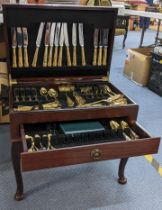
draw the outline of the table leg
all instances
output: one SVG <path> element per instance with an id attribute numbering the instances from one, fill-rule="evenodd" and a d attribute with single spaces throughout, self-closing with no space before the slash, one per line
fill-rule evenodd
<path id="1" fill-rule="evenodd" d="M 20 154 L 22 151 L 22 143 L 20 142 L 16 142 L 12 143 L 11 154 L 12 152 L 12 162 L 15 175 L 16 180 L 17 188 L 15 196 L 15 199 L 18 200 L 18 201 L 23 199 L 24 198 L 23 189 L 23 183 L 21 170 L 20 163 Z"/>
<path id="2" fill-rule="evenodd" d="M 123 41 L 123 50 L 125 47 L 125 43 L 127 36 L 128 32 L 127 28 L 126 30 Z"/>
<path id="3" fill-rule="evenodd" d="M 156 34 L 155 41 L 155 45 L 157 45 L 159 34 L 160 27 L 161 21 L 159 18 L 158 22 L 157 33 Z"/>
<path id="4" fill-rule="evenodd" d="M 142 47 L 144 36 L 144 34 L 146 30 L 146 25 L 147 17 L 143 17 L 144 19 L 143 20 L 143 24 L 141 36 L 139 47 Z"/>
<path id="5" fill-rule="evenodd" d="M 125 167 L 128 160 L 128 158 L 122 158 L 120 161 L 118 175 L 119 177 L 118 182 L 121 184 L 126 184 L 127 183 L 127 179 L 125 178 L 124 173 Z"/>

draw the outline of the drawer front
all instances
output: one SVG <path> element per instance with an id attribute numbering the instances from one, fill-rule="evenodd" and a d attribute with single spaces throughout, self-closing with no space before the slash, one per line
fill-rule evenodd
<path id="1" fill-rule="evenodd" d="M 149 154 L 157 153 L 159 145 L 160 138 L 156 138 L 152 137 L 143 130 L 139 125 L 135 125 L 136 130 L 140 136 L 140 139 L 130 141 L 126 141 L 114 142 L 91 145 L 80 146 L 76 147 L 72 147 L 60 149 L 55 149 L 47 151 L 32 152 L 32 153 L 25 152 L 21 153 L 21 165 L 22 171 L 34 170 L 39 169 L 54 167 L 69 165 L 78 164 L 89 162 L 105 160 L 113 159 L 117 159 L 127 157 L 139 156 Z M 23 142 L 24 152 L 26 149 L 25 141 Z"/>

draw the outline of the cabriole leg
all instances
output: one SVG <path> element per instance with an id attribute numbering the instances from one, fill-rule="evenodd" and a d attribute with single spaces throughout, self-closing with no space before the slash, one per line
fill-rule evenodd
<path id="1" fill-rule="evenodd" d="M 128 158 L 122 158 L 120 161 L 118 175 L 119 177 L 118 182 L 121 184 L 126 184 L 127 180 L 124 175 L 124 172 L 126 164 L 128 160 Z"/>
<path id="2" fill-rule="evenodd" d="M 21 170 L 20 163 L 20 154 L 22 151 L 22 146 L 21 142 L 15 142 L 13 143 L 12 144 L 11 152 L 12 154 L 12 162 L 15 175 L 16 180 L 17 188 L 15 196 L 15 199 L 19 201 L 23 199 L 24 198 L 23 189 L 23 183 Z"/>

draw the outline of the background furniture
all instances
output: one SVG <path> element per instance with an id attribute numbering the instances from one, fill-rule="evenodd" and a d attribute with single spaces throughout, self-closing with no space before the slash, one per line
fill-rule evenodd
<path id="1" fill-rule="evenodd" d="M 123 42 L 123 49 L 125 46 L 125 42 L 127 37 L 128 31 L 129 19 L 129 15 L 118 15 L 116 25 L 115 36 L 124 35 Z"/>

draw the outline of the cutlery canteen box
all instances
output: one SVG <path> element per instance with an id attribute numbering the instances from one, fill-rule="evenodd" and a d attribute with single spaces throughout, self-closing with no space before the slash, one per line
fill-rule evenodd
<path id="1" fill-rule="evenodd" d="M 24 199 L 22 172 L 27 171 L 97 161 L 113 159 L 120 159 L 119 170 L 119 183 L 123 184 L 127 182 L 124 173 L 124 169 L 129 157 L 157 153 L 160 139 L 159 137 L 153 137 L 136 122 L 138 111 L 138 105 L 136 104 L 109 81 L 109 76 L 113 46 L 116 20 L 117 16 L 117 9 L 109 7 L 90 7 L 39 5 L 4 5 L 3 8 L 6 40 L 8 57 L 7 58 L 10 82 L 10 112 L 12 155 L 13 168 L 15 173 L 17 186 L 15 198 L 18 200 Z"/>

